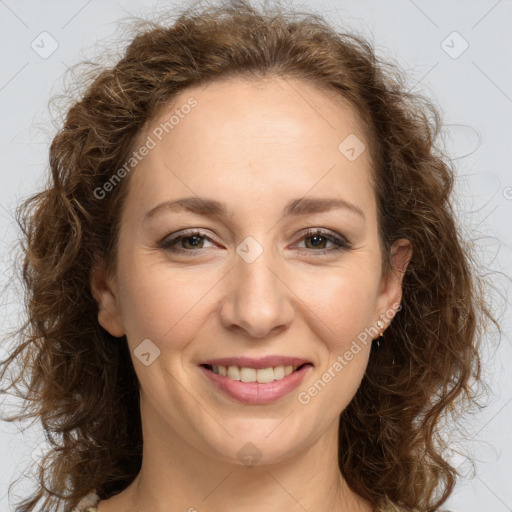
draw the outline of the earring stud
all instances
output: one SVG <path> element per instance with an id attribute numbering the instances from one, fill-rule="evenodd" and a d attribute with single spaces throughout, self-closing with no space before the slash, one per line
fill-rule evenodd
<path id="1" fill-rule="evenodd" d="M 383 332 L 384 325 L 382 321 L 380 320 L 378 320 L 377 323 L 378 328 L 380 329 L 380 333 L 379 336 L 382 337 L 383 337 Z"/>

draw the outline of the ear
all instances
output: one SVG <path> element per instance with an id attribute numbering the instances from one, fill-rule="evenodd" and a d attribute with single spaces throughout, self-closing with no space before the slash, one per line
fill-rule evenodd
<path id="1" fill-rule="evenodd" d="M 91 292 L 98 305 L 98 321 L 101 326 L 113 336 L 118 337 L 122 337 L 125 333 L 122 323 L 118 304 L 115 280 L 109 276 L 105 267 L 103 265 L 93 267 L 90 276 L 90 284 Z"/>
<path id="2" fill-rule="evenodd" d="M 402 280 L 408 265 L 411 259 L 413 250 L 410 241 L 404 238 L 396 240 L 391 248 L 390 255 L 392 269 L 390 271 L 387 276 L 383 277 L 378 299 L 378 312 L 384 324 L 384 330 L 389 326 L 402 298 Z"/>

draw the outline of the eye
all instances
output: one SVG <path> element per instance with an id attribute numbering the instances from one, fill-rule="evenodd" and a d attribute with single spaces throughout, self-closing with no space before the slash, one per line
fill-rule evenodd
<path id="1" fill-rule="evenodd" d="M 317 248 L 321 246 L 326 242 L 331 242 L 334 246 L 329 249 L 309 251 L 299 251 L 304 254 L 316 256 L 331 253 L 336 253 L 345 250 L 350 250 L 352 247 L 350 243 L 342 236 L 335 235 L 320 229 L 313 229 L 307 231 L 300 240 L 303 241 L 312 240 L 312 246 Z"/>
<path id="2" fill-rule="evenodd" d="M 299 252 L 308 256 L 317 256 L 332 253 L 336 253 L 345 250 L 349 250 L 353 247 L 345 238 L 340 235 L 335 235 L 330 232 L 319 229 L 312 229 L 304 233 L 300 241 L 304 241 L 311 240 L 312 249 L 308 250 L 300 250 Z M 200 253 L 202 249 L 205 249 L 204 244 L 205 239 L 212 243 L 212 239 L 202 232 L 197 230 L 191 230 L 180 234 L 176 234 L 165 238 L 158 244 L 158 248 L 175 253 Z M 330 243 L 334 245 L 327 249 L 323 247 L 324 243 Z"/>
<path id="3" fill-rule="evenodd" d="M 191 230 L 176 236 L 167 237 L 158 244 L 159 248 L 162 249 L 177 253 L 189 252 L 199 252 L 192 249 L 203 249 L 204 240 L 212 241 L 210 238 L 201 232 L 196 230 Z M 176 248 L 175 245 L 182 246 Z"/>

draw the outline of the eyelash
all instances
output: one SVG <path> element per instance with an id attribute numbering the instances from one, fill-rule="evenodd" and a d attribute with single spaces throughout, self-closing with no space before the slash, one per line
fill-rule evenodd
<path id="1" fill-rule="evenodd" d="M 318 256 L 337 253 L 343 251 L 352 250 L 352 245 L 344 238 L 333 235 L 320 229 L 312 229 L 304 233 L 299 241 L 316 236 L 320 236 L 335 244 L 335 248 L 319 250 L 309 249 L 298 251 L 302 254 Z M 192 230 L 184 232 L 180 235 L 169 238 L 167 237 L 160 241 L 158 245 L 160 249 L 169 251 L 175 253 L 199 253 L 201 249 L 196 250 L 180 249 L 172 248 L 172 246 L 181 240 L 197 236 L 204 238 L 214 243 L 212 239 L 202 232 L 197 230 Z"/>

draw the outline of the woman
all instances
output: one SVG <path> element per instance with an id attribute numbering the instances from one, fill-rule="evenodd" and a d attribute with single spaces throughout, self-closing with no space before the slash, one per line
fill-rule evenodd
<path id="1" fill-rule="evenodd" d="M 48 511 L 63 503 L 67 510 L 110 512 L 134 510 L 249 511 L 305 510 L 347 512 L 438 510 L 453 491 L 457 471 L 450 462 L 439 426 L 454 411 L 475 401 L 468 383 L 480 381 L 478 346 L 485 324 L 495 321 L 483 302 L 483 289 L 451 211 L 452 167 L 434 144 L 440 123 L 436 109 L 426 99 L 407 93 L 403 76 L 391 65 L 377 61 L 371 46 L 361 37 L 338 33 L 316 15 L 294 15 L 278 8 L 259 11 L 242 0 L 221 6 L 185 11 L 175 23 L 145 25 L 116 65 L 97 74 L 81 99 L 72 106 L 50 149 L 51 183 L 18 211 L 25 236 L 24 274 L 29 308 L 26 336 L 9 359 L 23 362 L 19 377 L 31 375 L 24 397 L 31 405 L 25 416 L 38 417 L 54 442 L 37 492 L 16 510 L 29 512 L 41 501 Z"/>

